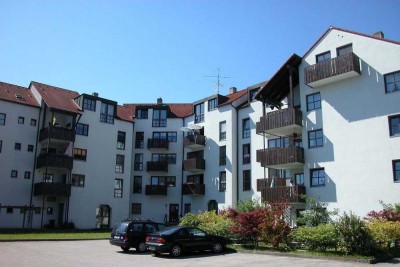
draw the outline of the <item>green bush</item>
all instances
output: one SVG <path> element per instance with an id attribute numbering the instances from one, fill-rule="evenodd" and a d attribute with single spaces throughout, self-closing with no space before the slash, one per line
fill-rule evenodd
<path id="1" fill-rule="evenodd" d="M 314 251 L 324 251 L 328 248 L 335 248 L 338 243 L 338 238 L 337 233 L 333 224 L 320 224 L 320 225 L 312 227 L 307 226 L 303 226 L 293 230 L 290 235 L 290 238 L 294 241 L 306 246 L 307 249 Z"/>
<path id="2" fill-rule="evenodd" d="M 380 249 L 385 250 L 389 249 L 395 242 L 400 240 L 400 221 L 389 221 L 375 220 L 371 220 L 367 225 L 368 228 L 373 239 Z"/>
<path id="3" fill-rule="evenodd" d="M 263 208 L 263 207 L 259 202 L 258 200 L 254 199 L 249 199 L 247 200 L 238 202 L 236 210 L 239 212 L 249 212 L 258 209 Z"/>
<path id="4" fill-rule="evenodd" d="M 331 216 L 334 216 L 338 214 L 338 210 L 336 208 L 332 211 L 328 211 L 327 207 L 328 203 L 323 202 L 319 202 L 319 196 L 316 198 L 309 197 L 305 196 L 303 196 L 308 204 L 310 208 L 307 210 L 301 212 L 301 217 L 297 219 L 298 224 L 300 224 L 310 226 L 317 226 L 321 224 L 333 223 Z"/>
<path id="5" fill-rule="evenodd" d="M 355 253 L 363 255 L 370 255 L 373 243 L 373 241 L 365 222 L 359 217 L 352 213 L 348 214 L 345 211 L 336 224 L 336 228 L 339 234 L 340 243 L 344 248 L 347 253 L 351 254 Z"/>

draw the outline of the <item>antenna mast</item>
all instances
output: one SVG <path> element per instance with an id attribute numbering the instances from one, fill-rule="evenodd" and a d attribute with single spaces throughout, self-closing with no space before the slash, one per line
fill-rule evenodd
<path id="1" fill-rule="evenodd" d="M 231 77 L 224 76 L 220 76 L 220 72 L 218 67 L 218 72 L 217 76 L 203 76 L 206 77 L 210 77 L 217 78 L 217 82 L 214 83 L 217 85 L 217 94 L 219 94 L 220 88 L 221 87 L 224 85 L 220 83 L 220 77 L 221 79 L 224 78 L 229 78 Z"/>

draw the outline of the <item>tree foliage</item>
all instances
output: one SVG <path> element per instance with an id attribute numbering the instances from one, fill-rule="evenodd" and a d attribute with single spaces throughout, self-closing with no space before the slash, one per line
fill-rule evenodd
<path id="1" fill-rule="evenodd" d="M 310 209 L 301 212 L 302 217 L 297 220 L 298 223 L 307 225 L 308 226 L 317 226 L 321 224 L 333 223 L 331 216 L 334 216 L 338 214 L 338 210 L 336 209 L 332 211 L 327 210 L 328 203 L 323 202 L 319 202 L 319 197 L 315 198 L 309 197 L 305 197 Z"/>
<path id="2" fill-rule="evenodd" d="M 338 236 L 334 224 L 328 223 L 330 224 L 321 224 L 317 226 L 311 227 L 307 226 L 303 226 L 293 230 L 290 234 L 290 236 L 294 241 L 306 246 L 307 249 L 314 251 L 324 251 L 328 248 L 335 248 L 338 243 Z"/>
<path id="3" fill-rule="evenodd" d="M 367 214 L 367 219 L 372 220 L 396 221 L 400 221 L 400 203 L 390 204 L 386 204 L 382 201 L 380 201 L 381 206 L 382 204 L 383 209 L 379 211 L 372 211 Z"/>
<path id="4" fill-rule="evenodd" d="M 291 229 L 288 223 L 285 219 L 286 212 L 288 211 L 289 207 L 287 203 L 275 203 L 268 206 L 265 211 L 265 219 L 262 225 L 261 224 L 262 229 L 262 233 L 263 241 L 271 244 L 274 248 L 278 248 L 281 243 L 285 243 L 288 244 L 288 236 L 291 230 Z"/>

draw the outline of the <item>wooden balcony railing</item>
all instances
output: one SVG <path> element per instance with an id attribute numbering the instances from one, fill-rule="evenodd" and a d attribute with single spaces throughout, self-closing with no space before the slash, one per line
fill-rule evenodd
<path id="1" fill-rule="evenodd" d="M 60 168 L 67 169 L 71 170 L 73 167 L 73 157 L 68 156 L 64 155 L 48 154 L 42 154 L 38 156 L 37 161 L 36 168 L 50 167 L 51 168 Z"/>
<path id="2" fill-rule="evenodd" d="M 298 109 L 289 108 L 285 109 L 269 112 L 265 116 L 261 117 L 259 122 L 256 123 L 256 133 L 261 135 L 269 132 L 281 136 L 291 135 L 294 133 L 301 134 L 302 130 L 302 112 Z"/>
<path id="3" fill-rule="evenodd" d="M 146 189 L 145 194 L 148 195 L 167 195 L 167 186 L 165 185 L 146 185 Z"/>
<path id="4" fill-rule="evenodd" d="M 341 80 L 360 75 L 360 64 L 359 57 L 353 53 L 349 53 L 344 55 L 328 60 L 309 66 L 304 69 L 305 84 L 311 87 L 318 87 L 326 84 L 331 82 L 335 82 Z"/>
<path id="5" fill-rule="evenodd" d="M 296 185 L 294 186 L 282 186 L 265 188 L 261 190 L 261 194 L 262 200 L 263 202 L 282 203 L 288 202 L 289 203 L 305 203 L 305 199 L 301 196 L 306 194 L 306 190 L 305 186 L 301 185 Z"/>
<path id="6" fill-rule="evenodd" d="M 169 145 L 169 141 L 166 139 L 148 139 L 148 149 L 167 149 L 168 151 Z"/>
<path id="7" fill-rule="evenodd" d="M 35 183 L 34 188 L 34 196 L 46 195 L 47 196 L 58 196 L 69 197 L 71 194 L 71 186 L 70 184 L 60 183 L 40 182 L 39 183 Z"/>
<path id="8" fill-rule="evenodd" d="M 286 179 L 284 178 L 275 178 L 275 180 L 273 184 L 272 182 L 272 178 L 264 178 L 266 179 L 260 178 L 262 179 L 257 179 L 257 191 L 259 191 L 259 192 L 263 189 L 271 187 L 271 184 L 274 188 L 274 186 L 286 186 Z"/>
<path id="9" fill-rule="evenodd" d="M 183 184 L 182 190 L 182 194 L 185 195 L 204 195 L 205 193 L 205 185 L 203 184 L 189 183 L 185 183 L 187 184 Z"/>
<path id="10" fill-rule="evenodd" d="M 147 164 L 147 172 L 156 171 L 164 172 L 168 172 L 168 162 L 166 161 L 148 161 Z"/>
<path id="11" fill-rule="evenodd" d="M 257 162 L 260 162 L 262 167 L 272 167 L 278 169 L 289 169 L 293 168 L 300 167 L 304 164 L 304 150 L 302 147 L 292 146 L 293 147 L 279 148 L 274 148 L 257 150 L 256 154 Z"/>
<path id="12" fill-rule="evenodd" d="M 49 125 L 51 126 L 44 128 L 40 130 L 39 138 L 39 142 L 49 138 L 52 139 L 74 142 L 75 140 L 75 131 L 72 129 L 54 126 Z"/>
<path id="13" fill-rule="evenodd" d="M 204 147 L 205 145 L 205 136 L 203 135 L 189 135 L 184 138 L 184 146 L 189 148 Z"/>
<path id="14" fill-rule="evenodd" d="M 192 158 L 183 161 L 183 170 L 188 171 L 196 171 L 205 170 L 205 160 L 201 158 Z"/>

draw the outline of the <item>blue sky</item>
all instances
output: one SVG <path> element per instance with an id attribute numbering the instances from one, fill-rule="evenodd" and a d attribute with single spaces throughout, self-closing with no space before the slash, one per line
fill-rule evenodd
<path id="1" fill-rule="evenodd" d="M 15 0 L 0 0 L 0 81 L 28 87 L 31 80 L 85 93 L 99 92 L 100 96 L 123 103 L 154 103 L 158 97 L 162 97 L 165 103 L 190 103 L 216 93 L 216 78 L 206 77 L 216 75 L 219 67 L 221 76 L 231 77 L 220 81 L 225 85 L 220 89 L 220 94 L 227 94 L 231 85 L 241 89 L 270 78 L 291 54 L 296 53 L 301 56 L 327 29 L 330 25 L 368 34 L 383 30 L 386 38 L 400 41 L 400 0 L 337 1 L 311 0 L 286 1 L 248 0 L 215 0 L 181 1 L 167 0 L 127 1 L 117 0 L 77 1 L 37 0 L 33 1 Z"/>

